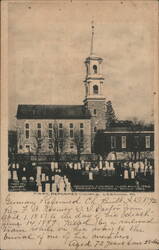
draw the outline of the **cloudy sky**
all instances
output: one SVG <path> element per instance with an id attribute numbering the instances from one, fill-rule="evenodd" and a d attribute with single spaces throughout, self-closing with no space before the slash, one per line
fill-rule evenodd
<path id="1" fill-rule="evenodd" d="M 140 119 L 148 120 L 152 120 L 153 101 L 154 63 L 154 44 L 155 30 L 154 25 L 155 9 L 154 2 L 130 1 L 123 2 L 119 1 L 89 1 L 91 2 L 81 1 L 72 2 L 68 1 L 63 1 L 36 2 L 32 3 L 9 3 L 8 29 L 9 89 L 9 124 L 10 128 L 14 128 L 16 111 L 18 104 L 81 104 L 84 98 L 84 86 L 83 81 L 85 77 L 85 69 L 84 60 L 88 56 L 90 51 L 91 29 L 91 21 L 93 16 L 95 24 L 94 48 L 95 54 L 103 58 L 103 74 L 105 78 L 104 87 L 104 94 L 107 100 L 111 100 L 117 115 L 120 119 L 129 119 L 136 116 Z"/>

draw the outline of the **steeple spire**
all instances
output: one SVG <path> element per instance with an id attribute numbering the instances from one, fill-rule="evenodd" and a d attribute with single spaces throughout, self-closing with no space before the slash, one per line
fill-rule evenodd
<path id="1" fill-rule="evenodd" d="M 92 33 L 91 40 L 91 44 L 90 55 L 93 55 L 93 49 L 94 35 L 94 20 L 92 20 L 91 25 Z"/>

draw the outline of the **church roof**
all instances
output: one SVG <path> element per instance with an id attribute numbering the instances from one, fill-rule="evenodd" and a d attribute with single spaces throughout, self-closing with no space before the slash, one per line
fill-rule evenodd
<path id="1" fill-rule="evenodd" d="M 91 117 L 90 112 L 86 109 L 84 105 L 18 105 L 17 114 L 17 119 L 90 119 Z"/>

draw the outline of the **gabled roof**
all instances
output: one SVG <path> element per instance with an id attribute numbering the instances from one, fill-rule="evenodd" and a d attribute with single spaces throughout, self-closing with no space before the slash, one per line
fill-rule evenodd
<path id="1" fill-rule="evenodd" d="M 91 117 L 90 112 L 86 109 L 84 105 L 18 105 L 17 114 L 17 119 L 90 119 Z"/>

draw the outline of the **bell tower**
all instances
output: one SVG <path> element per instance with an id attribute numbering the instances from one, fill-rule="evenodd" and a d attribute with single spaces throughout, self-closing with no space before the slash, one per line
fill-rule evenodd
<path id="1" fill-rule="evenodd" d="M 90 56 L 86 58 L 85 62 L 86 68 L 86 77 L 84 81 L 85 89 L 85 96 L 84 103 L 86 108 L 90 111 L 92 118 L 91 117 L 92 133 L 94 133 L 100 129 L 105 129 L 106 127 L 106 118 L 105 113 L 106 115 L 105 104 L 105 98 L 103 95 L 103 87 L 104 79 L 102 73 L 102 64 L 103 60 L 102 58 L 95 55 L 93 51 L 94 33 L 94 23 L 92 23 L 92 27 L 91 44 Z"/>

